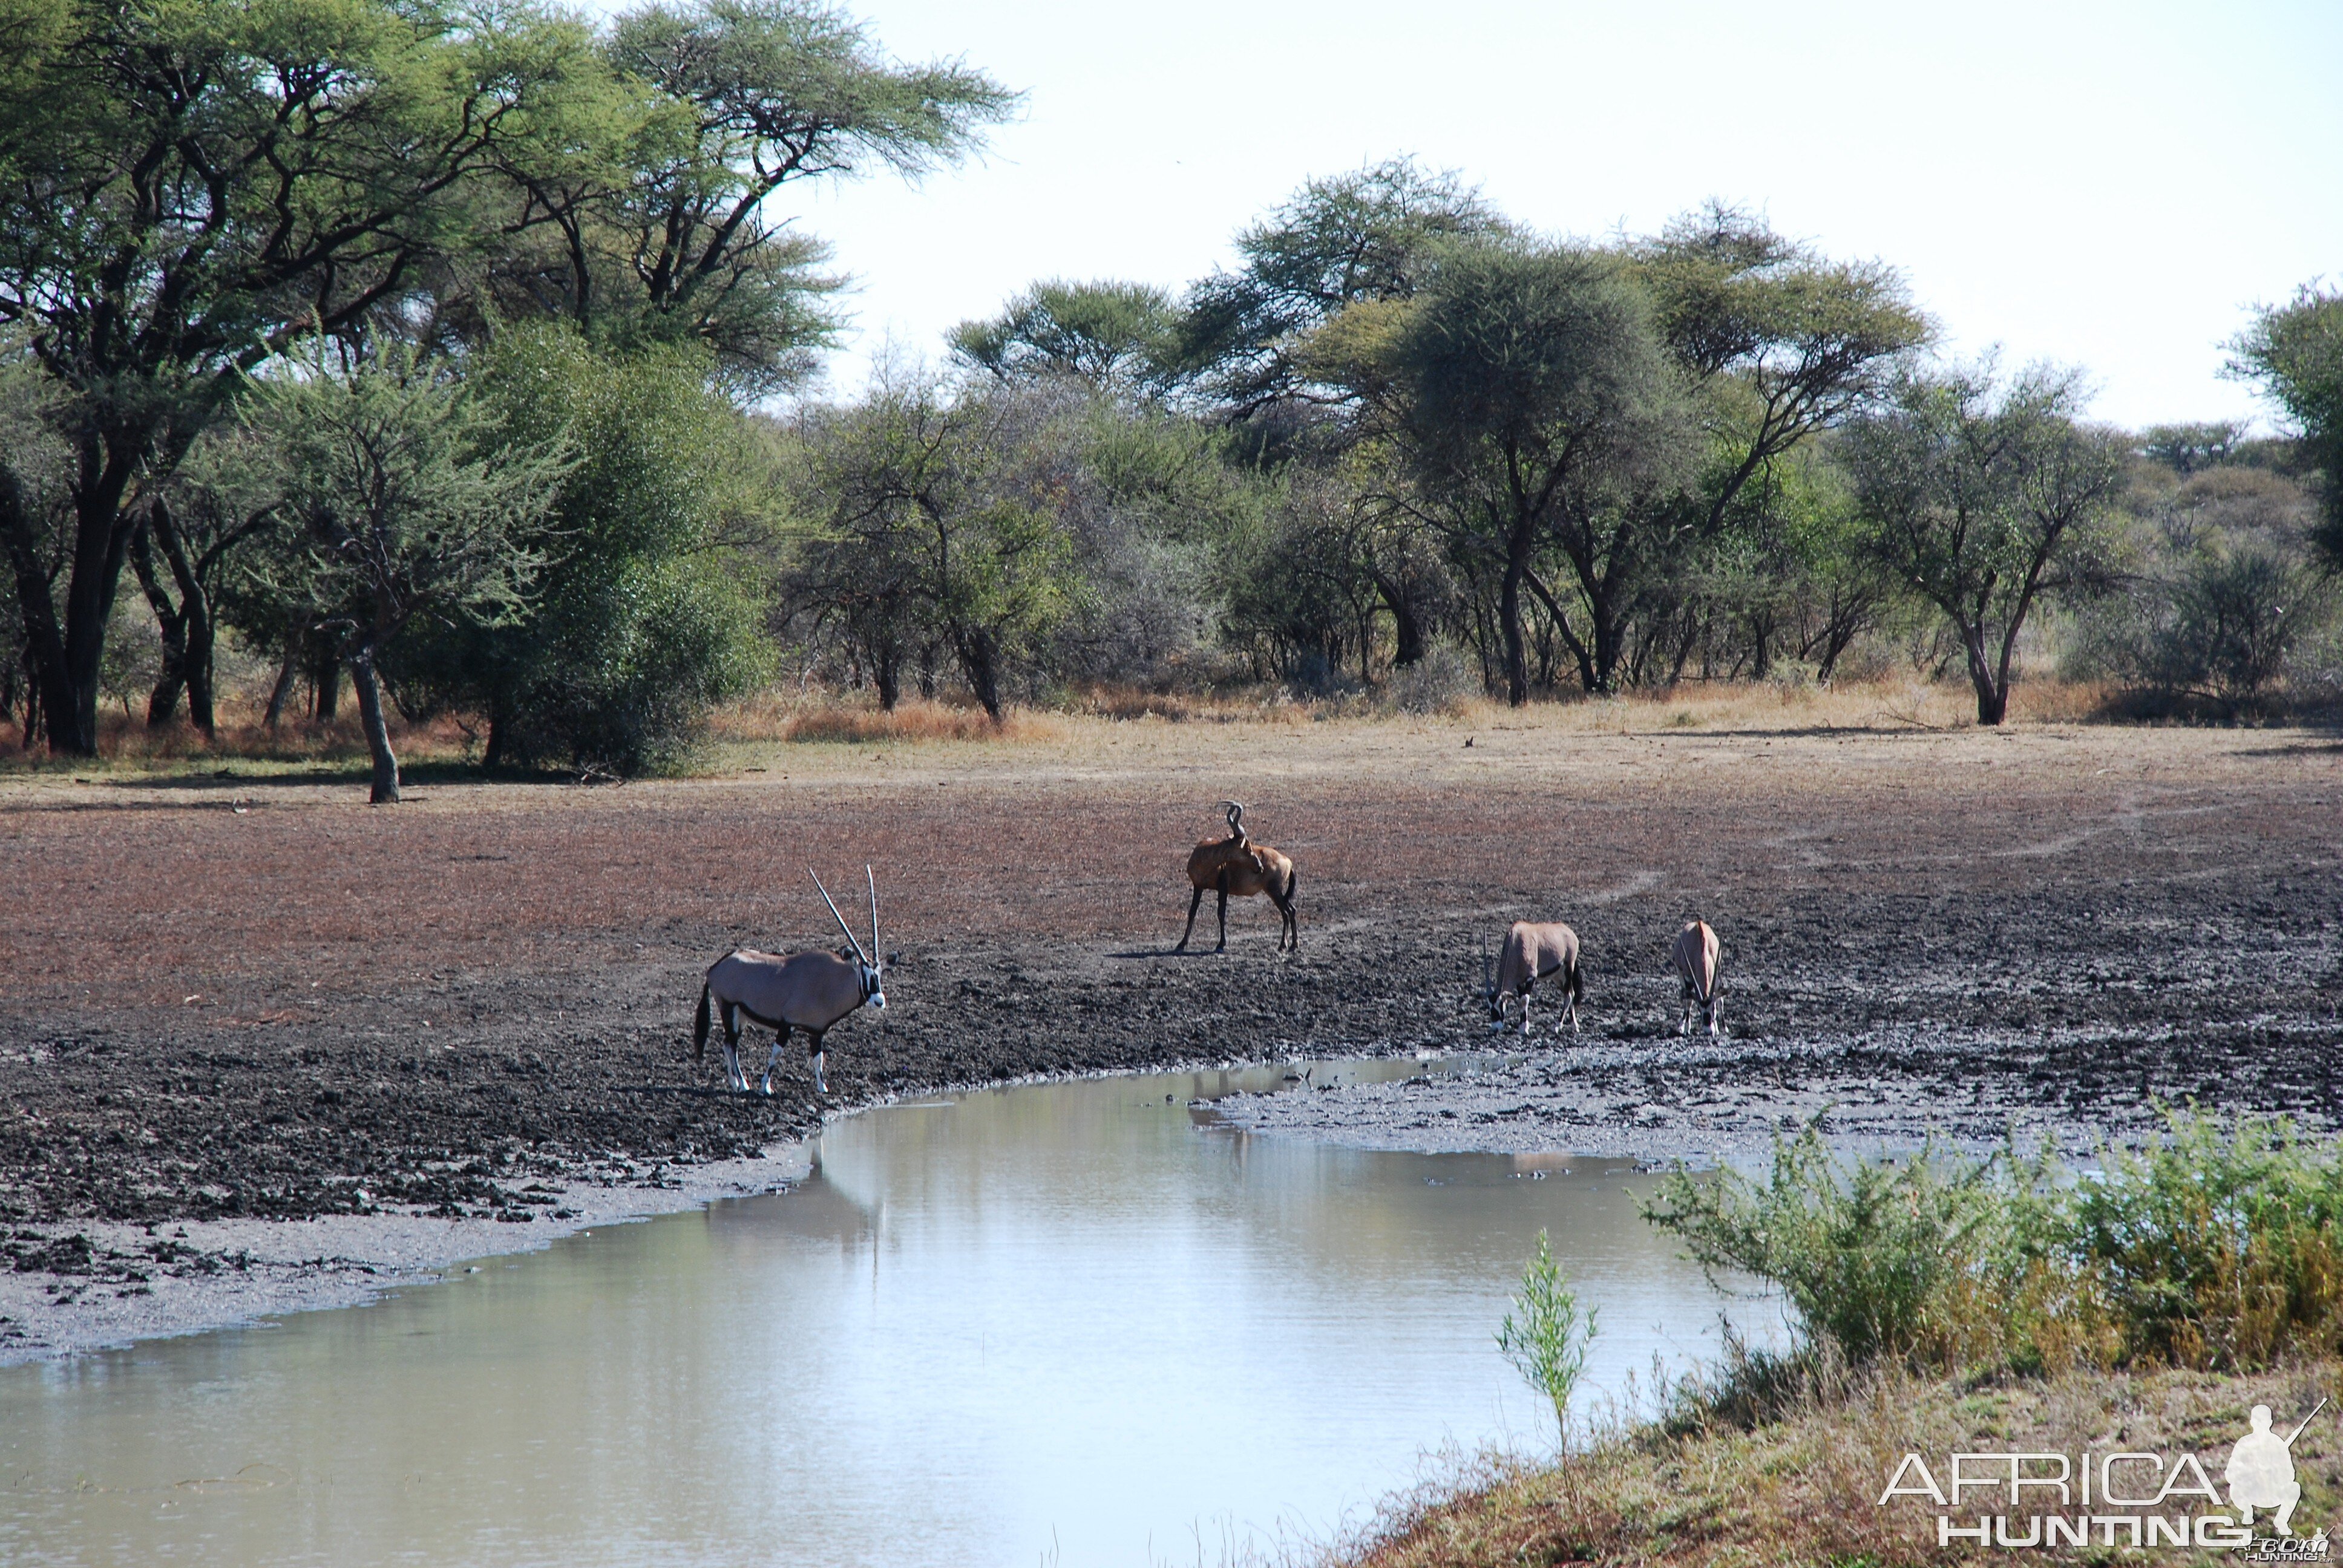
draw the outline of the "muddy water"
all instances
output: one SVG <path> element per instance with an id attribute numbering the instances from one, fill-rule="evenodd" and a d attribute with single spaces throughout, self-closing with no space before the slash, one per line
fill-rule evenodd
<path id="1" fill-rule="evenodd" d="M 1362 1152 L 1232 1131 L 1190 1101 L 1279 1081 L 1272 1070 L 1046 1084 L 880 1111 L 830 1128 L 813 1177 L 795 1191 L 580 1236 L 367 1306 L 0 1374 L 0 1561 L 9 1563 L 1183 1564 L 1332 1530 L 1418 1476 L 1427 1449 L 1544 1441 L 1545 1418 L 1492 1348 L 1509 1290 L 1542 1227 L 1602 1313 L 1590 1373 L 1599 1387 L 1708 1344 L 1719 1299 L 1634 1212 L 1647 1181 L 1604 1162 Z M 1344 1077 L 1406 1075 L 1415 1063 L 1343 1066 Z"/>

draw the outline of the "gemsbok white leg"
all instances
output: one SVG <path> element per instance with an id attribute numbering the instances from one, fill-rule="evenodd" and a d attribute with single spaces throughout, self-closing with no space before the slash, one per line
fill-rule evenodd
<path id="1" fill-rule="evenodd" d="M 772 1076 L 775 1066 L 780 1057 L 789 1031 L 785 1026 L 776 1032 L 774 1041 L 770 1049 L 760 1084 L 760 1092 L 769 1098 L 772 1093 Z"/>

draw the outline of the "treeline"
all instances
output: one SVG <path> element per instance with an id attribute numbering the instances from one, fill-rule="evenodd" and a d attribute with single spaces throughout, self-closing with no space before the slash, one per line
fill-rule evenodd
<path id="1" fill-rule="evenodd" d="M 1016 101 L 980 71 L 895 62 L 847 17 L 797 0 L 698 0 L 631 11 L 602 28 L 522 5 L 460 15 L 414 0 L 347 0 L 326 9 L 0 0 L 0 529 L 15 591 L 0 618 L 0 708 L 30 747 L 89 755 L 127 643 L 151 638 L 146 722 L 214 728 L 223 642 L 275 671 L 266 717 L 332 714 L 347 678 L 375 751 L 377 799 L 397 794 L 385 707 L 478 725 L 489 764 L 651 768 L 686 748 L 711 707 L 786 673 L 875 695 L 968 693 L 991 712 L 1106 682 L 1170 689 L 1238 680 L 1394 691 L 1410 703 L 1662 685 L 1692 676 L 1829 678 L 1892 657 L 1968 677 L 1982 722 L 2002 718 L 2018 656 L 2053 620 L 2066 664 L 2163 706 L 2236 713 L 2334 687 L 2337 565 L 2343 562 L 2343 296 L 2314 288 L 2261 313 L 2233 347 L 2233 369 L 2273 397 L 2295 433 L 2255 442 L 2227 426 L 2119 432 L 2090 424 L 2074 372 L 1942 363 L 1931 323 L 1889 267 L 1831 259 L 1722 206 L 1615 245 L 1564 244 L 1523 229 L 1457 179 L 1399 161 L 1312 183 L 1238 236 L 1236 266 L 1187 287 L 1045 281 L 952 335 L 943 365 L 894 365 L 844 401 L 801 395 L 838 327 L 822 246 L 776 211 L 793 181 L 954 162 Z"/>
<path id="2" fill-rule="evenodd" d="M 1651 237 L 1603 246 L 1558 243 L 1517 227 L 1460 181 L 1400 161 L 1313 183 L 1238 237 L 1239 266 L 1174 295 L 1140 284 L 1044 282 L 952 335 L 949 368 L 888 377 L 858 402 L 808 410 L 790 428 L 799 513 L 821 524 L 821 545 L 789 575 L 788 625 L 826 672 L 895 702 L 906 678 L 961 681 L 992 709 L 1012 672 L 1033 696 L 1088 679 L 1167 685 L 1228 671 L 1324 692 L 1395 682 L 1404 697 L 1464 686 L 1519 703 L 1552 691 L 1614 692 L 1696 677 L 1831 678 L 1891 658 L 1969 679 L 1981 723 L 2002 720 L 2022 646 L 2041 656 L 2048 610 L 2066 670 L 2127 687 L 2143 705 L 2232 713 L 2338 685 L 2334 388 L 2343 385 L 2343 297 L 2312 291 L 2260 317 L 2234 347 L 2234 371 L 2268 391 L 2300 426 L 2299 438 L 2250 441 L 2233 425 L 2123 431 L 2091 424 L 2078 372 L 1942 361 L 1931 323 L 1888 267 L 1833 260 L 1722 206 L 1688 215 Z"/>

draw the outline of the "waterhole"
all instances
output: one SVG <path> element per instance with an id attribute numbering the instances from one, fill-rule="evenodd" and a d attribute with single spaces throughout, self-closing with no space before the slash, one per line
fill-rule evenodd
<path id="1" fill-rule="evenodd" d="M 1218 1128 L 1206 1101 L 1237 1089 L 1319 1092 L 1322 1085 L 1428 1070 L 1412 1061 L 1321 1065 L 1302 1083 L 1274 1068 L 1026 1086 L 871 1111 L 827 1129 L 812 1177 L 793 1191 L 583 1235 L 362 1307 L 0 1372 L 0 1562 L 31 1563 L 807 1565 L 1212 1563 L 1353 1525 L 1450 1449 L 1548 1443 L 1552 1419 L 1499 1358 L 1492 1338 L 1541 1228 L 1601 1315 L 1588 1374 L 1597 1398 L 1652 1366 L 1712 1350 L 1721 1298 L 1634 1210 L 1652 1183 L 1610 1161 L 1363 1152 Z"/>

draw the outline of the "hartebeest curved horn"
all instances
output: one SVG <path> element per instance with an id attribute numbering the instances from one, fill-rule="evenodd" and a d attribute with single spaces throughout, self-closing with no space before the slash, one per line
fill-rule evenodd
<path id="1" fill-rule="evenodd" d="M 864 964 L 869 965 L 872 960 L 863 950 L 860 944 L 830 898 L 816 872 L 809 866 L 809 874 L 815 881 L 818 889 L 856 953 Z"/>
<path id="2" fill-rule="evenodd" d="M 882 949 L 875 890 L 875 877 L 870 865 L 866 862 L 866 879 L 869 889 L 873 935 L 873 939 L 868 961 L 876 969 L 883 966 Z"/>

